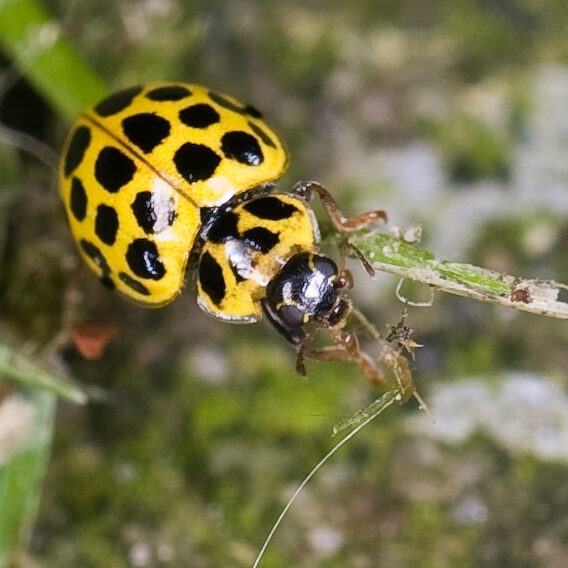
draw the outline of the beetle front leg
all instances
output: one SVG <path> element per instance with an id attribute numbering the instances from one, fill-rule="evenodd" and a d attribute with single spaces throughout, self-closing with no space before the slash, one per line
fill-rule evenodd
<path id="1" fill-rule="evenodd" d="M 292 190 L 294 194 L 303 199 L 308 200 L 313 193 L 317 194 L 335 229 L 341 233 L 355 231 L 376 223 L 380 220 L 387 222 L 387 215 L 385 211 L 381 210 L 370 211 L 351 217 L 345 217 L 338 207 L 333 197 L 322 185 L 317 182 L 311 181 L 297 183 Z"/>

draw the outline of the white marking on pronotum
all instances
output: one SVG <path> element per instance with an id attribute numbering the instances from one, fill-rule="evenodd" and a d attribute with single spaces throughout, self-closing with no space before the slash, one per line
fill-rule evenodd
<path id="1" fill-rule="evenodd" d="M 270 279 L 268 274 L 264 274 L 253 266 L 253 258 L 251 248 L 240 240 L 230 239 L 225 242 L 225 255 L 230 264 L 234 267 L 239 275 L 246 279 L 252 279 L 261 286 L 266 287 Z"/>

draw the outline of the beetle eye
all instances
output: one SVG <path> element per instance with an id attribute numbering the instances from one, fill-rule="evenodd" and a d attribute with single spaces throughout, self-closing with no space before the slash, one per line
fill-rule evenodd
<path id="1" fill-rule="evenodd" d="M 296 306 L 290 305 L 284 305 L 279 309 L 279 313 L 281 317 L 283 322 L 290 327 L 301 327 L 303 324 L 303 313 Z"/>

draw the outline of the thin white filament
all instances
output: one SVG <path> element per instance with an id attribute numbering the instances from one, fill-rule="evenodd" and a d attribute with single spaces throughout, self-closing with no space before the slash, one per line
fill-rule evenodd
<path id="1" fill-rule="evenodd" d="M 394 403 L 400 401 L 400 394 L 398 390 L 394 389 L 384 394 L 379 400 L 378 409 L 338 442 L 317 464 L 306 477 L 294 492 L 288 501 L 281 513 L 272 527 L 252 567 L 257 568 L 264 554 L 264 553 L 281 522 L 296 499 L 309 481 L 324 464 L 348 441 L 383 411 Z"/>
<path id="2" fill-rule="evenodd" d="M 415 307 L 432 307 L 435 297 L 435 290 L 433 287 L 429 287 L 430 295 L 430 299 L 425 302 L 414 301 L 402 295 L 401 291 L 402 287 L 407 280 L 406 278 L 401 278 L 398 283 L 395 290 L 395 294 L 397 298 L 401 303 Z"/>

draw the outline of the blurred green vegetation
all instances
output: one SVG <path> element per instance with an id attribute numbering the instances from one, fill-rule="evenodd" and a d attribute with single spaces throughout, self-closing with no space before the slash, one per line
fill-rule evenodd
<path id="1" fill-rule="evenodd" d="M 113 88 L 166 78 L 203 83 L 255 103 L 284 136 L 291 153 L 291 167 L 278 187 L 285 189 L 301 178 L 325 182 L 347 213 L 384 206 L 394 224 L 423 222 L 426 241 L 452 251 L 452 260 L 474 262 L 512 273 L 566 280 L 566 225 L 562 199 L 545 201 L 544 187 L 534 180 L 532 188 L 544 201 L 527 201 L 518 191 L 523 147 L 541 125 L 538 84 L 546 70 L 563 70 L 568 62 L 568 14 L 564 0 L 464 0 L 323 2 L 127 0 L 98 2 L 47 0 L 42 4 L 83 59 Z M 0 336 L 14 338 L 22 352 L 46 352 L 68 317 L 72 324 L 95 322 L 119 326 L 120 332 L 99 360 L 83 360 L 69 340 L 50 352 L 49 362 L 95 394 L 84 408 L 61 400 L 39 517 L 26 552 L 25 541 L 14 566 L 100 567 L 157 566 L 186 567 L 251 566 L 266 534 L 293 489 L 333 443 L 331 427 L 378 395 L 351 365 L 308 362 L 308 380 L 294 375 L 294 352 L 265 324 L 237 328 L 210 319 L 197 308 L 190 287 L 172 306 L 148 312 L 111 295 L 81 266 L 59 202 L 54 171 L 37 160 L 32 146 L 14 149 L 14 137 L 2 129 L 0 149 Z M 418 409 L 411 403 L 390 410 L 342 449 L 306 489 L 277 534 L 261 566 L 388 567 L 563 567 L 568 549 L 565 508 L 568 479 L 566 461 L 508 448 L 483 431 L 458 444 L 428 438 L 409 426 Z M 496 388 L 510 369 L 526 369 L 566 389 L 566 324 L 484 306 L 467 299 L 439 297 L 430 309 L 411 309 L 408 321 L 421 344 L 413 372 L 425 399 L 438 386 L 472 375 Z M 5 51 L 0 66 L 0 125 L 59 148 L 68 127 L 14 65 Z M 372 281 L 356 266 L 355 300 L 382 331 L 399 320 L 402 308 L 392 292 L 397 282 L 389 276 Z M 562 181 L 562 151 L 557 162 L 536 165 Z M 427 199 L 398 182 L 420 185 L 433 178 Z M 55 67 L 46 76 L 57 90 L 66 88 Z M 35 397 L 11 385 L 0 407 L 13 396 Z M 425 154 L 407 153 L 406 149 L 427 148 Z M 420 170 L 424 156 L 435 164 Z"/>

